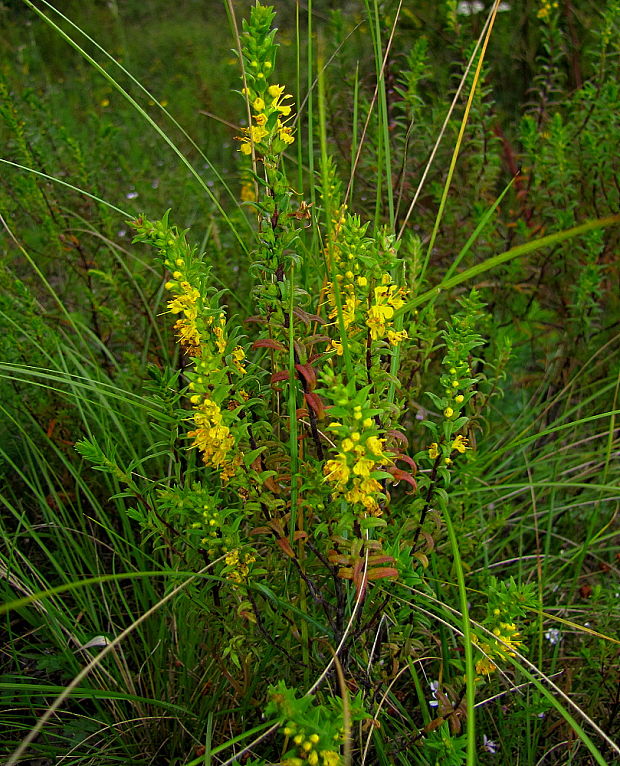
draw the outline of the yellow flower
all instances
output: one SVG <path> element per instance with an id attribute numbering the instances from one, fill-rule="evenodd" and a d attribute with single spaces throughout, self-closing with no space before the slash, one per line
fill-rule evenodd
<path id="1" fill-rule="evenodd" d="M 370 495 L 374 493 L 382 492 L 382 487 L 378 480 L 372 478 L 368 478 L 361 481 L 360 486 L 362 490 L 366 495 Z"/>
<path id="2" fill-rule="evenodd" d="M 232 357 L 233 363 L 235 367 L 241 374 L 245 374 L 245 369 L 242 364 L 242 363 L 245 358 L 245 354 L 244 349 L 240 346 L 236 346 L 232 352 Z"/>
<path id="3" fill-rule="evenodd" d="M 241 187 L 241 191 L 240 195 L 242 202 L 252 202 L 256 201 L 255 189 L 253 184 L 249 182 L 244 182 Z"/>
<path id="4" fill-rule="evenodd" d="M 252 148 L 250 143 L 249 142 L 246 142 L 242 143 L 239 149 L 240 152 L 245 155 L 250 155 L 252 152 Z"/>
<path id="5" fill-rule="evenodd" d="M 387 330 L 387 338 L 391 345 L 396 346 L 404 340 L 408 338 L 408 334 L 406 330 L 397 331 Z"/>
<path id="6" fill-rule="evenodd" d="M 239 554 L 237 550 L 235 550 L 227 554 L 225 558 L 225 562 L 227 566 L 235 566 L 239 561 Z"/>
<path id="7" fill-rule="evenodd" d="M 350 476 L 350 470 L 346 462 L 346 458 L 344 454 L 340 454 L 337 459 L 329 460 L 326 463 L 324 467 L 324 473 L 328 481 L 335 484 L 340 489 L 344 488 Z"/>
<path id="8" fill-rule="evenodd" d="M 476 673 L 480 675 L 484 675 L 488 676 L 494 672 L 497 668 L 493 661 L 486 657 L 485 657 L 477 661 L 475 668 L 476 668 Z"/>
<path id="9" fill-rule="evenodd" d="M 447 418 L 453 417 L 454 411 L 451 407 L 447 407 L 444 411 L 444 416 Z"/>
<path id="10" fill-rule="evenodd" d="M 434 443 L 432 443 L 428 451 L 430 459 L 434 460 L 438 457 L 440 453 L 439 450 L 438 445 L 435 441 Z"/>
<path id="11" fill-rule="evenodd" d="M 260 97 L 257 97 L 254 101 L 252 105 L 255 111 L 260 112 L 262 112 L 265 108 L 265 104 L 264 100 Z"/>
<path id="12" fill-rule="evenodd" d="M 374 436 L 370 436 L 366 441 L 366 446 L 374 455 L 379 456 L 383 456 L 383 448 L 384 440 Z"/>
<path id="13" fill-rule="evenodd" d="M 323 760 L 323 766 L 340 766 L 341 760 L 338 752 L 325 750 L 320 752 L 321 757 Z"/>
<path id="14" fill-rule="evenodd" d="M 391 306 L 383 304 L 378 303 L 373 305 L 369 310 L 369 315 L 377 317 L 381 321 L 388 320 L 392 318 L 394 314 L 394 310 Z"/>
<path id="15" fill-rule="evenodd" d="M 353 450 L 354 444 L 352 440 L 348 438 L 345 438 L 342 442 L 342 448 L 343 452 L 348 452 L 352 450 Z"/>
<path id="16" fill-rule="evenodd" d="M 354 321 L 356 308 L 359 303 L 355 297 L 356 296 L 349 295 L 346 299 L 343 308 L 343 320 L 345 328 L 348 328 Z M 336 309 L 332 314 L 332 316 L 336 316 L 337 312 Z"/>
<path id="17" fill-rule="evenodd" d="M 368 458 L 362 458 L 356 462 L 354 466 L 353 471 L 355 474 L 365 478 L 369 477 L 371 472 L 374 467 L 374 461 Z"/>
<path id="18" fill-rule="evenodd" d="M 267 116 L 263 113 L 257 115 L 255 115 L 254 118 L 258 126 L 263 126 L 266 124 L 267 120 Z"/>
<path id="19" fill-rule="evenodd" d="M 452 443 L 452 449 L 456 450 L 462 454 L 469 448 L 468 439 L 458 434 Z"/>
<path id="20" fill-rule="evenodd" d="M 278 85 L 271 85 L 268 89 L 269 95 L 273 98 L 279 98 L 283 93 L 286 87 Z"/>
<path id="21" fill-rule="evenodd" d="M 396 310 L 400 309 L 404 305 L 404 301 L 401 296 L 404 294 L 403 288 L 399 289 L 394 285 L 391 285 L 388 292 L 388 303 Z"/>
<path id="22" fill-rule="evenodd" d="M 187 315 L 192 313 L 195 319 L 195 304 L 200 296 L 199 290 L 192 288 L 187 292 L 178 296 L 174 299 L 168 302 L 167 306 L 170 313 L 178 313 L 183 312 Z"/>
<path id="23" fill-rule="evenodd" d="M 213 327 L 213 331 L 216 337 L 215 341 L 218 352 L 221 354 L 225 353 L 227 343 L 224 337 L 224 332 L 223 327 L 219 326 Z"/>
<path id="24" fill-rule="evenodd" d="M 330 343 L 332 350 L 336 351 L 337 356 L 342 356 L 343 354 L 343 347 L 341 341 L 331 340 Z"/>
<path id="25" fill-rule="evenodd" d="M 289 145 L 293 143 L 295 139 L 292 133 L 292 128 L 288 127 L 281 127 L 279 131 L 279 138 L 285 143 Z"/>
<path id="26" fill-rule="evenodd" d="M 175 323 L 174 328 L 178 335 L 180 344 L 186 349 L 190 355 L 197 355 L 201 352 L 199 350 L 201 339 L 200 334 L 193 319 L 180 319 Z"/>
<path id="27" fill-rule="evenodd" d="M 264 137 L 268 135 L 268 131 L 261 125 L 254 125 L 256 126 L 251 126 L 248 130 L 251 140 L 256 143 L 260 143 Z"/>

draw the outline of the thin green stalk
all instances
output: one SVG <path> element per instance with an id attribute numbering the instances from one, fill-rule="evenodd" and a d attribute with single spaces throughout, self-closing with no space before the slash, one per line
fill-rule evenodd
<path id="1" fill-rule="evenodd" d="M 447 279 L 445 278 L 436 286 L 417 296 L 407 303 L 405 311 L 409 311 L 437 296 L 442 291 L 448 290 L 494 268 L 524 255 L 528 255 L 536 251 L 584 234 L 589 231 L 600 228 L 605 228 L 620 223 L 620 213 L 586 222 L 577 226 L 538 239 L 512 248 L 471 267 L 460 273 Z"/>
<path id="2" fill-rule="evenodd" d="M 132 219 L 132 215 L 109 202 L 85 190 L 63 180 L 26 166 L 8 160 L 0 157 L 0 163 L 20 169 L 41 177 L 45 179 L 66 187 L 103 205 L 113 210 L 121 215 L 126 220 Z"/>
<path id="3" fill-rule="evenodd" d="M 350 197 L 353 198 L 354 192 L 354 178 L 355 168 L 358 146 L 358 138 L 359 100 L 359 62 L 356 62 L 354 81 L 353 96 L 352 134 L 351 143 L 351 165 L 349 191 Z"/>
<path id="4" fill-rule="evenodd" d="M 325 206 L 324 215 L 326 235 L 327 255 L 327 265 L 334 292 L 337 315 L 337 319 L 343 351 L 343 357 L 348 381 L 354 380 L 354 374 L 350 351 L 347 340 L 347 336 L 342 307 L 342 300 L 331 251 L 331 228 L 333 212 L 330 208 L 329 195 L 326 193 L 324 201 Z M 322 180 L 323 188 L 327 190 L 329 185 L 327 171 L 328 165 L 325 91 L 323 57 L 321 48 L 319 48 L 318 59 L 318 98 Z"/>
<path id="5" fill-rule="evenodd" d="M 501 203 L 507 193 L 514 183 L 516 177 L 513 177 L 489 209 L 485 212 L 477 226 L 444 275 L 444 279 L 449 279 L 453 274 L 487 225 L 498 207 Z"/>
<path id="6" fill-rule="evenodd" d="M 475 670 L 473 658 L 472 637 L 468 606 L 468 596 L 458 542 L 450 514 L 445 505 L 442 509 L 442 515 L 447 528 L 458 585 L 461 614 L 461 621 L 464 649 L 466 680 L 466 707 L 467 715 L 466 719 L 467 749 L 467 766 L 476 766 L 475 715 Z"/>
<path id="7" fill-rule="evenodd" d="M 307 92 L 306 99 L 307 121 L 307 162 L 309 174 L 310 194 L 311 203 L 315 204 L 316 200 L 314 158 L 314 110 L 313 77 L 314 70 L 313 51 L 313 21 L 312 17 L 313 11 L 312 0 L 308 0 L 307 7 L 307 58 L 306 62 L 307 68 Z M 319 73 L 323 69 L 319 67 Z"/>

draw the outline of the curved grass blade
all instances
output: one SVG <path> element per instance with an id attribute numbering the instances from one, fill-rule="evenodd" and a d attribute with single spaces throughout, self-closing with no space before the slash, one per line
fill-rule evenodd
<path id="1" fill-rule="evenodd" d="M 130 94 L 123 87 L 117 80 L 113 77 L 71 37 L 29 0 L 24 0 L 25 4 L 35 12 L 61 37 L 83 57 L 95 70 L 105 78 L 116 91 L 120 93 L 172 150 L 193 176 L 226 223 L 244 254 L 248 255 L 248 249 L 242 237 L 222 206 L 205 181 L 179 148 Z"/>

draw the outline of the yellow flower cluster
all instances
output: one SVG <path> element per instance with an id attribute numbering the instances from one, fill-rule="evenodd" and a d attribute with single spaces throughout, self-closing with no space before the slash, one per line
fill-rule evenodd
<path id="1" fill-rule="evenodd" d="M 318 751 L 317 746 L 320 741 L 320 736 L 316 733 L 307 734 L 303 729 L 300 730 L 295 722 L 290 722 L 282 729 L 285 736 L 292 738 L 292 742 L 302 751 L 304 758 L 293 757 L 289 758 L 282 762 L 285 766 L 306 766 L 307 763 L 311 766 L 338 766 L 342 763 L 339 753 L 333 750 L 324 750 Z"/>
<path id="2" fill-rule="evenodd" d="M 242 202 L 255 202 L 257 198 L 254 185 L 251 181 L 244 181 L 241 186 L 240 197 Z"/>
<path id="3" fill-rule="evenodd" d="M 212 509 L 209 504 L 204 504 L 202 508 L 202 522 L 193 522 L 192 528 L 197 529 L 206 528 L 208 531 L 207 535 L 201 538 L 201 543 L 207 550 L 207 554 L 212 557 L 216 552 L 216 547 L 221 540 L 219 534 L 221 531 L 221 520 L 218 511 Z"/>
<path id="4" fill-rule="evenodd" d="M 243 155 L 250 155 L 254 149 L 264 154 L 269 152 L 280 153 L 287 146 L 294 142 L 293 130 L 283 118 L 290 118 L 292 111 L 292 105 L 285 102 L 293 97 L 289 94 L 284 94 L 284 86 L 274 84 L 267 87 L 265 95 L 267 99 L 250 89 L 246 88 L 242 91 L 250 100 L 254 123 L 244 130 L 244 136 L 239 138 L 241 142 L 240 150 Z"/>
<path id="5" fill-rule="evenodd" d="M 372 340 L 387 340 L 391 345 L 396 346 L 408 337 L 406 330 L 396 331 L 392 322 L 395 312 L 404 305 L 404 289 L 392 283 L 390 274 L 384 274 L 380 284 L 370 290 L 368 277 L 358 273 L 354 263 L 348 265 L 346 272 L 336 275 L 342 300 L 342 312 L 344 326 L 350 337 L 360 329 L 356 322 L 364 323 L 369 330 Z M 333 285 L 329 284 L 328 300 L 332 307 L 329 315 L 329 319 L 337 319 L 338 313 Z M 332 341 L 332 347 L 340 356 L 342 352 L 340 341 Z M 360 307 L 369 306 L 364 313 Z"/>
<path id="6" fill-rule="evenodd" d="M 234 448 L 234 440 L 229 428 L 223 422 L 223 417 L 220 406 L 206 395 L 197 394 L 190 398 L 195 407 L 193 418 L 196 429 L 188 433 L 189 437 L 193 439 L 193 445 L 201 451 L 203 461 L 207 466 L 220 467 L 226 463 L 228 452 Z"/>
<path id="7" fill-rule="evenodd" d="M 193 418 L 196 428 L 187 434 L 193 441 L 192 445 L 202 453 L 202 459 L 205 465 L 221 469 L 221 479 L 225 484 L 232 477 L 242 462 L 242 454 L 236 449 L 236 455 L 230 457 L 230 453 L 235 452 L 235 441 L 230 429 L 225 423 L 221 406 L 214 399 L 212 394 L 213 384 L 219 379 L 228 380 L 233 367 L 241 375 L 245 374 L 243 363 L 246 354 L 241 346 L 235 346 L 230 356 L 230 363 L 226 363 L 222 358 L 226 351 L 228 343 L 225 314 L 221 311 L 216 317 L 210 316 L 205 319 L 203 325 L 205 329 L 201 357 L 196 361 L 195 374 L 188 387 L 194 392 L 189 399 L 194 408 Z"/>
<path id="8" fill-rule="evenodd" d="M 390 274 L 383 274 L 382 284 L 374 288 L 374 301 L 368 310 L 366 317 L 366 324 L 370 330 L 372 340 L 378 340 L 387 339 L 391 345 L 396 346 L 408 337 L 406 330 L 394 331 L 392 320 L 395 312 L 404 305 L 403 297 L 405 292 L 403 288 L 399 288 L 391 282 Z"/>
<path id="9" fill-rule="evenodd" d="M 517 652 L 522 644 L 518 630 L 514 623 L 499 622 L 499 625 L 492 629 L 492 633 L 498 640 L 493 642 L 487 641 L 481 642 L 475 634 L 472 640 L 481 650 L 486 655 L 476 662 L 476 673 L 480 676 L 490 676 L 497 668 L 494 658 L 502 659 L 508 656 L 515 657 Z"/>
<path id="10" fill-rule="evenodd" d="M 390 456 L 384 452 L 384 439 L 377 437 L 374 421 L 369 417 L 363 418 L 362 408 L 358 405 L 353 408 L 353 418 L 361 424 L 363 430 L 348 429 L 342 423 L 334 422 L 329 425 L 329 429 L 335 432 L 341 437 L 337 456 L 327 461 L 324 467 L 324 474 L 336 494 L 342 494 L 349 503 L 362 506 L 374 516 L 382 515 L 378 500 L 383 499 L 381 484 L 371 474 L 390 462 Z"/>
<path id="11" fill-rule="evenodd" d="M 466 452 L 466 450 L 471 449 L 467 438 L 459 434 L 452 441 L 450 445 L 449 453 L 456 451 L 462 454 Z M 428 449 L 428 455 L 431 460 L 436 460 L 442 454 L 442 450 L 440 446 L 437 442 L 433 442 Z M 448 453 L 444 458 L 444 462 L 449 465 L 453 462 Z M 450 407 L 443 413 L 448 417 L 454 414 Z"/>
<path id="12" fill-rule="evenodd" d="M 558 0 L 541 0 L 540 6 L 536 16 L 540 19 L 546 19 L 550 16 L 553 11 L 559 8 L 559 4 Z"/>
<path id="13" fill-rule="evenodd" d="M 167 302 L 167 310 L 173 314 L 183 314 L 177 321 L 174 326 L 182 346 L 189 356 L 199 356 L 201 352 L 201 335 L 197 325 L 199 313 L 200 293 L 196 288 L 192 286 L 181 269 L 185 269 L 185 261 L 180 258 L 175 261 L 176 270 L 172 274 L 173 279 L 165 283 L 165 288 L 175 296 Z"/>
<path id="14" fill-rule="evenodd" d="M 255 556 L 251 553 L 245 553 L 241 557 L 238 550 L 234 550 L 225 556 L 225 562 L 227 567 L 234 567 L 226 575 L 227 578 L 238 584 L 246 581 L 250 571 L 250 567 L 256 560 Z"/>
<path id="15" fill-rule="evenodd" d="M 357 256 L 364 253 L 364 242 L 360 235 L 364 232 L 356 218 L 346 215 L 346 205 L 342 205 L 337 211 L 332 221 L 332 226 L 330 234 L 330 242 L 326 249 L 326 257 L 331 258 L 337 271 L 336 278 L 341 297 L 344 326 L 347 330 L 353 324 L 352 333 L 359 329 L 355 325 L 357 308 L 361 306 L 362 301 L 356 294 L 356 290 L 364 298 L 369 279 L 361 273 L 363 268 Z M 331 310 L 329 315 L 330 319 L 336 319 L 338 312 L 334 284 L 327 283 L 327 295 Z M 338 355 L 342 355 L 342 346 L 340 342 L 332 342 L 332 348 L 337 351 Z"/>

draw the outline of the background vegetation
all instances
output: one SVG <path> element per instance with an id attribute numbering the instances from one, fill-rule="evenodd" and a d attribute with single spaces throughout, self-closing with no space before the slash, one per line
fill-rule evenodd
<path id="1" fill-rule="evenodd" d="M 243 99 L 238 37 L 250 4 L 205 2 L 26 2 L 5 0 L 0 7 L 0 243 L 0 588 L 2 600 L 0 751 L 9 763 L 304 764 L 614 763 L 620 722 L 618 671 L 619 332 L 618 185 L 620 2 L 534 0 L 506 3 L 417 2 L 275 3 L 278 51 L 273 83 L 287 83 L 296 142 L 256 149 L 256 175 L 241 142 L 251 112 Z M 219 370 L 208 368 L 212 392 L 187 388 L 205 355 L 177 342 L 170 302 L 179 294 L 178 261 L 198 284 L 205 318 L 226 314 Z M 392 291 L 380 329 L 345 323 L 336 253 L 355 254 L 362 278 Z M 356 502 L 336 482 L 349 453 L 332 420 L 347 425 L 356 405 L 370 422 L 366 443 L 380 487 Z M 203 460 L 188 438 L 207 393 L 217 398 L 235 442 L 231 486 L 219 476 L 229 463 Z M 494 4 L 499 10 L 480 71 L 478 41 Z M 246 378 L 235 378 L 236 348 L 243 349 Z M 269 41 L 257 26 L 244 40 L 247 72 L 249 40 Z"/>

